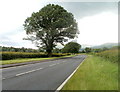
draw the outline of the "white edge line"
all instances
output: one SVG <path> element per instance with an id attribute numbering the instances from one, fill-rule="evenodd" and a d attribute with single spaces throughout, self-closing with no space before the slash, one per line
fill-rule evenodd
<path id="1" fill-rule="evenodd" d="M 86 58 L 80 63 L 80 64 L 73 72 L 61 85 L 57 88 L 55 92 L 59 92 L 67 82 L 74 74 L 82 64 Z"/>

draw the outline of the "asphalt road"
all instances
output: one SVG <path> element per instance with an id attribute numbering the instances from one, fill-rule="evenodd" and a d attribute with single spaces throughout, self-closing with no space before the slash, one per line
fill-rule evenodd
<path id="1" fill-rule="evenodd" d="M 77 55 L 79 56 L 72 57 L 56 60 L 55 60 L 48 62 L 44 62 L 40 63 L 32 64 L 21 66 L 14 67 L 2 69 L 2 90 L 56 90 L 64 81 L 64 80 L 68 78 L 69 76 L 85 58 L 87 56 L 83 55 Z"/>

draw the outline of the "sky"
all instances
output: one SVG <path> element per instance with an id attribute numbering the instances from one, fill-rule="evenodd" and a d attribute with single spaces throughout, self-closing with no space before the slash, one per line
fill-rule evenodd
<path id="1" fill-rule="evenodd" d="M 38 12 L 40 9 L 48 4 L 52 3 L 60 5 L 69 12 L 71 12 L 74 16 L 78 24 L 78 26 L 80 33 L 78 36 L 79 37 L 73 40 L 77 41 L 79 44 L 84 45 L 92 46 L 99 45 L 106 43 L 117 43 L 118 41 L 118 3 L 116 2 L 50 2 L 50 0 L 4 0 L 0 1 L 0 10 L 1 14 L 0 21 L 0 37 L 1 41 L 0 42 L 0 46 L 7 46 L 32 48 L 36 48 L 34 44 L 30 41 L 23 40 L 23 38 L 27 37 L 26 33 L 23 26 L 24 22 L 27 17 L 30 17 L 33 12 Z"/>

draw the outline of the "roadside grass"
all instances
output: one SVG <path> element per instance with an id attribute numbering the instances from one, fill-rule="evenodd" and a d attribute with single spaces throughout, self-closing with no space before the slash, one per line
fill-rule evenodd
<path id="1" fill-rule="evenodd" d="M 37 61 L 46 60 L 51 59 L 49 60 L 54 59 L 66 57 L 71 57 L 76 55 L 69 55 L 67 56 L 55 57 L 41 58 L 22 58 L 10 60 L 0 60 L 0 65 L 3 64 L 1 65 L 10 64 L 21 63 L 28 62 L 32 62 Z"/>
<path id="2" fill-rule="evenodd" d="M 96 56 L 89 55 L 88 58 L 86 58 L 82 65 L 81 65 L 77 71 L 71 78 L 64 86 L 61 91 L 64 90 L 118 90 L 118 63 L 114 63 L 107 61 L 104 59 L 100 57 Z"/>

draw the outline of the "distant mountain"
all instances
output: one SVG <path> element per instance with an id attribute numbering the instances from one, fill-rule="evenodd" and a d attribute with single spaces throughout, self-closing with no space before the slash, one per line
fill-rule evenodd
<path id="1" fill-rule="evenodd" d="M 94 49 L 101 48 L 105 48 L 103 47 L 110 48 L 114 46 L 118 46 L 118 43 L 106 43 L 101 45 L 90 47 Z"/>

